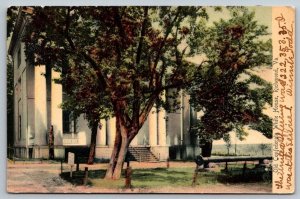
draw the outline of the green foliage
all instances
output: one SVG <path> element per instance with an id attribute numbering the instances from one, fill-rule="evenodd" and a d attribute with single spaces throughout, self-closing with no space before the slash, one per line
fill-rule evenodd
<path id="1" fill-rule="evenodd" d="M 204 8 L 200 7 L 129 7 L 34 7 L 29 27 L 25 38 L 27 59 L 34 64 L 46 64 L 61 72 L 62 76 L 59 82 L 63 84 L 65 95 L 65 102 L 62 107 L 70 110 L 77 114 L 85 113 L 91 125 L 101 118 L 106 118 L 116 114 L 121 115 L 122 124 L 129 128 L 134 126 L 140 129 L 154 103 L 158 106 L 167 106 L 161 94 L 164 90 L 172 88 L 182 88 L 187 81 L 188 67 L 194 67 L 184 60 L 190 47 L 185 41 L 195 39 L 195 28 L 199 18 L 204 19 L 208 17 Z"/>
<path id="2" fill-rule="evenodd" d="M 222 19 L 212 26 L 202 29 L 198 29 L 198 35 L 204 35 L 206 36 L 197 40 L 198 47 L 196 50 L 207 58 L 200 65 L 199 70 L 194 73 L 194 80 L 189 88 L 189 93 L 191 97 L 190 101 L 193 107 L 198 111 L 202 111 L 203 115 L 193 126 L 191 130 L 200 136 L 200 142 L 215 139 L 222 139 L 228 140 L 228 133 L 233 130 L 237 132 L 237 136 L 241 141 L 247 134 L 243 129 L 243 125 L 249 125 L 251 128 L 259 131 L 269 138 L 272 136 L 272 120 L 262 112 L 267 104 L 271 105 L 272 101 L 272 85 L 250 71 L 251 69 L 265 65 L 271 65 L 271 41 L 262 39 L 263 36 L 268 35 L 267 27 L 260 25 L 254 19 L 255 13 L 249 11 L 243 7 L 228 7 L 232 17 L 226 21 Z"/>
<path id="3" fill-rule="evenodd" d="M 8 8 L 7 11 L 7 37 L 9 37 L 12 31 L 15 24 L 16 19 L 18 14 L 18 8 L 16 6 L 12 6 Z"/>
<path id="4" fill-rule="evenodd" d="M 7 137 L 8 135 L 7 140 L 8 144 L 7 146 L 13 145 L 13 142 L 14 120 L 14 80 L 13 67 L 13 63 L 11 57 L 7 56 L 7 133 L 8 131 Z"/>

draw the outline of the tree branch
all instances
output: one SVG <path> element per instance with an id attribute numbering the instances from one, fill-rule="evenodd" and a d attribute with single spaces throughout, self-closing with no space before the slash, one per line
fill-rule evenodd
<path id="1" fill-rule="evenodd" d="M 102 73 L 97 64 L 89 55 L 84 52 L 81 51 L 77 49 L 74 43 L 70 37 L 69 35 L 70 19 L 70 12 L 71 10 L 69 6 L 67 13 L 66 21 L 66 25 L 65 36 L 71 48 L 75 53 L 80 55 L 84 57 L 91 65 L 93 69 L 97 72 L 100 83 L 100 88 L 104 90 L 104 89 L 109 88 L 108 82 L 107 82 L 105 77 Z"/>

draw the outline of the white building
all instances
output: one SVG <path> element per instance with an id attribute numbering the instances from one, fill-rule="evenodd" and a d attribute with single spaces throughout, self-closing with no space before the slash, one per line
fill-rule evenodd
<path id="1" fill-rule="evenodd" d="M 15 154 L 17 157 L 36 158 L 48 158 L 49 154 L 49 147 L 47 141 L 48 132 L 52 124 L 54 132 L 55 158 L 64 158 L 67 151 L 77 148 L 83 148 L 87 149 L 90 144 L 91 131 L 88 127 L 87 122 L 82 114 L 76 121 L 69 121 L 69 115 L 60 108 L 63 98 L 63 90 L 61 84 L 57 84 L 52 80 L 59 78 L 60 74 L 45 65 L 35 66 L 26 61 L 24 52 L 25 48 L 21 38 L 26 26 L 27 21 L 25 13 L 20 11 L 9 46 L 8 52 L 13 57 L 14 75 L 14 142 Z M 189 132 L 191 120 L 193 114 L 188 102 L 188 98 L 181 95 L 181 109 L 174 113 L 167 113 L 163 110 L 158 112 L 153 108 L 146 121 L 139 133 L 131 143 L 131 147 L 136 147 L 135 151 L 146 150 L 151 151 L 152 155 L 158 160 L 164 160 L 168 158 L 177 159 L 192 157 L 200 153 L 199 148 L 192 146 L 191 140 L 195 142 L 194 138 L 190 138 Z M 95 157 L 101 159 L 109 159 L 114 142 L 115 132 L 115 118 L 100 121 L 102 125 L 102 129 L 98 132 L 97 137 L 96 152 Z"/>

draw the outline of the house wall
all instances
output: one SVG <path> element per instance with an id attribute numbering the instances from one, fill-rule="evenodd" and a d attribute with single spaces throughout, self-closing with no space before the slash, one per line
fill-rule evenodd
<path id="1" fill-rule="evenodd" d="M 15 126 L 14 130 L 15 146 L 26 146 L 26 141 L 27 127 L 26 122 L 27 124 L 27 115 L 26 82 L 27 78 L 26 77 L 26 62 L 24 56 L 24 44 L 19 42 L 15 49 L 13 54 L 14 72 L 14 84 L 15 94 L 14 98 L 15 102 L 14 101 L 15 106 L 14 113 L 14 122 Z"/>

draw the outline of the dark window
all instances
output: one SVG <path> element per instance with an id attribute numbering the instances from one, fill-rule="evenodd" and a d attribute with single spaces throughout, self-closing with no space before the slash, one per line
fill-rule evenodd
<path id="1" fill-rule="evenodd" d="M 63 114 L 63 132 L 65 133 L 69 133 L 70 131 L 70 113 L 69 111 L 65 111 L 64 109 Z"/>

